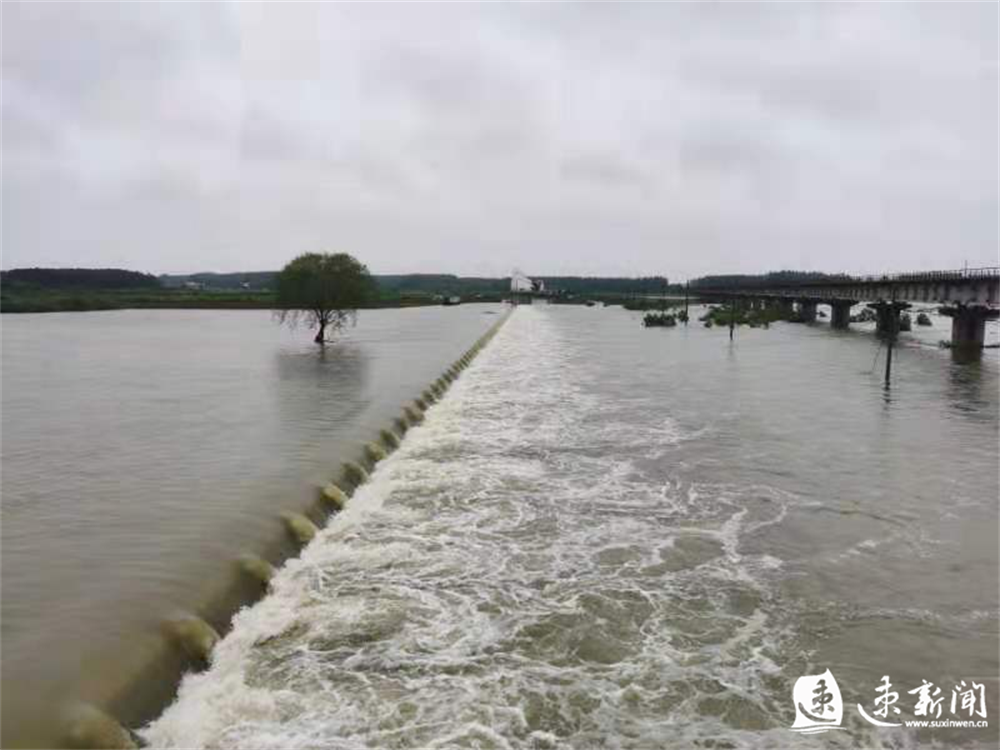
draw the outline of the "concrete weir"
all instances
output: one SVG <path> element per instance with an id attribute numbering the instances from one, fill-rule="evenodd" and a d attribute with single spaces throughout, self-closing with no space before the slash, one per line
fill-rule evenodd
<path id="1" fill-rule="evenodd" d="M 334 511 L 342 510 L 347 504 L 348 500 L 348 495 L 337 485 L 331 482 L 324 487 L 321 492 L 321 500 L 324 505 L 329 507 Z"/>
<path id="2" fill-rule="evenodd" d="M 144 674 L 121 687 L 119 694 L 140 699 L 131 702 L 131 709 L 116 710 L 116 700 L 74 704 L 63 709 L 53 727 L 60 739 L 54 745 L 78 748 L 136 748 L 144 746 L 142 739 L 126 725 L 140 726 L 150 719 L 172 698 L 183 670 L 200 669 L 209 666 L 214 648 L 229 627 L 232 615 L 241 607 L 251 603 L 266 592 L 276 571 L 271 562 L 256 554 L 243 554 L 233 565 L 230 584 L 197 612 L 172 618 L 163 624 L 162 652 L 176 654 L 173 660 L 161 654 L 157 663 L 148 665 Z M 363 443 L 358 459 L 342 462 L 338 479 L 319 488 L 314 506 L 301 513 L 282 513 L 280 518 L 286 533 L 286 542 L 278 544 L 272 552 L 282 549 L 300 550 L 314 539 L 326 519 L 345 508 L 354 492 L 369 479 L 370 473 L 400 445 L 406 433 L 425 419 L 425 414 L 442 398 L 449 387 L 497 332 L 513 311 L 509 309 L 501 318 L 415 399 L 389 427 L 380 430 L 377 439 Z"/>
<path id="3" fill-rule="evenodd" d="M 370 442 L 365 445 L 364 450 L 365 458 L 370 470 L 380 461 L 384 460 L 387 456 L 387 452 L 382 446 L 374 442 Z"/>
<path id="4" fill-rule="evenodd" d="M 390 430 L 384 429 L 380 431 L 379 438 L 384 448 L 388 451 L 392 451 L 399 447 L 400 443 L 400 436 Z"/>
<path id="5" fill-rule="evenodd" d="M 255 555 L 247 554 L 240 557 L 239 562 L 239 567 L 242 573 L 258 583 L 265 588 L 269 585 L 270 581 L 274 574 L 274 567 L 267 561 Z"/>
<path id="6" fill-rule="evenodd" d="M 105 712 L 90 704 L 77 704 L 68 708 L 61 719 L 66 746 L 72 748 L 104 748 L 108 750 L 124 750 L 141 747 L 141 744 L 136 737 Z"/>
<path id="7" fill-rule="evenodd" d="M 342 464 L 341 476 L 344 484 L 353 488 L 359 486 L 369 479 L 369 473 L 358 463 L 354 461 L 347 461 Z"/>
<path id="8" fill-rule="evenodd" d="M 282 516 L 286 529 L 293 540 L 299 545 L 304 546 L 313 540 L 318 532 L 318 529 L 315 524 L 302 514 L 294 513 L 285 513 Z"/>
<path id="9" fill-rule="evenodd" d="M 167 621 L 164 625 L 167 637 L 179 647 L 191 661 L 200 666 L 208 665 L 212 650 L 220 638 L 219 634 L 213 627 L 197 616 L 189 615 Z"/>

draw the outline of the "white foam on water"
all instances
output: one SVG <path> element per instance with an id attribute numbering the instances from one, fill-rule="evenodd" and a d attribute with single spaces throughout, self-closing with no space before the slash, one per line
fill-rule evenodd
<path id="1" fill-rule="evenodd" d="M 447 394 L 357 492 L 346 509 L 273 578 L 271 595 L 236 616 L 233 629 L 218 645 L 210 670 L 184 678 L 176 702 L 142 733 L 154 747 L 249 748 L 472 747 L 492 748 L 717 746 L 722 747 L 799 747 L 814 742 L 788 732 L 790 683 L 780 684 L 779 654 L 790 636 L 787 625 L 774 616 L 772 578 L 783 566 L 778 556 L 746 552 L 745 539 L 783 520 L 793 498 L 770 487 L 697 484 L 650 474 L 644 466 L 706 430 L 704 424 L 686 430 L 642 400 L 608 407 L 590 385 L 583 352 L 562 336 L 550 311 L 520 308 Z M 860 736 L 846 732 L 822 738 L 824 747 L 852 747 Z"/>

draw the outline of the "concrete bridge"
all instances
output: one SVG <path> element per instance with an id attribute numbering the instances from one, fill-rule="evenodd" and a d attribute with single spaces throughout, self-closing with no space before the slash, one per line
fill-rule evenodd
<path id="1" fill-rule="evenodd" d="M 758 285 L 699 286 L 691 290 L 696 296 L 740 300 L 750 305 L 778 305 L 790 310 L 793 306 L 797 308 L 801 321 L 811 322 L 816 319 L 817 304 L 828 304 L 831 309 L 831 325 L 836 328 L 847 328 L 850 323 L 852 306 L 863 303 L 875 310 L 878 332 L 893 335 L 899 330 L 899 314 L 914 302 L 938 304 L 941 313 L 952 318 L 952 346 L 957 349 L 978 350 L 983 347 L 986 321 L 997 319 L 1000 314 L 1000 267 L 982 268 L 857 277 L 839 276 L 816 280 Z"/>

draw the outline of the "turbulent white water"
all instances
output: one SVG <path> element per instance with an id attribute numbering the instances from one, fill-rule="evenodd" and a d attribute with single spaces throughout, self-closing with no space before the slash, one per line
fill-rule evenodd
<path id="1" fill-rule="evenodd" d="M 855 746 L 859 730 L 809 739 L 788 732 L 790 685 L 807 665 L 775 581 L 786 574 L 781 554 L 748 542 L 782 522 L 791 507 L 809 504 L 779 487 L 694 480 L 679 449 L 690 440 L 711 441 L 716 425 L 709 419 L 674 420 L 641 388 L 613 399 L 598 396 L 600 378 L 585 337 L 564 335 L 553 310 L 519 309 L 442 402 L 437 405 L 312 544 L 276 576 L 270 596 L 239 614 L 206 673 L 186 677 L 176 702 L 142 733 L 153 746 L 221 748 L 481 747 L 486 748 L 699 746 L 704 747 Z M 865 744 L 905 745 L 908 735 L 865 735 Z"/>

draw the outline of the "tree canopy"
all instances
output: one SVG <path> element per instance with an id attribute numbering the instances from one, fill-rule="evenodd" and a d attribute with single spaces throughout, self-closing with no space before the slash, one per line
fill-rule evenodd
<path id="1" fill-rule="evenodd" d="M 327 329 L 338 330 L 355 318 L 357 309 L 364 306 L 375 292 L 375 285 L 366 266 L 347 253 L 306 253 L 289 262 L 276 277 L 276 304 L 275 314 L 279 321 L 294 326 L 304 322 L 310 329 L 317 328 L 316 343 L 325 343 Z"/>

